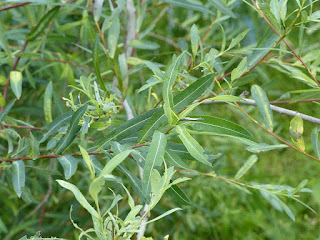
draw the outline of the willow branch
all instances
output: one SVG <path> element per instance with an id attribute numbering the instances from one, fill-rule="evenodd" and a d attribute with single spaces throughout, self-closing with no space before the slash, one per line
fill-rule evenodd
<path id="1" fill-rule="evenodd" d="M 275 112 L 279 112 L 278 113 L 287 115 L 292 116 L 300 116 L 303 120 L 320 125 L 320 119 L 295 111 L 280 107 L 276 106 L 270 104 L 270 108 Z M 237 103 L 239 104 L 250 105 L 256 106 L 256 102 L 254 100 L 250 99 L 247 99 L 243 98 L 246 100 L 242 101 L 238 101 Z M 221 104 L 225 103 L 225 102 L 210 100 L 204 102 L 201 104 Z"/>
<path id="2" fill-rule="evenodd" d="M 24 6 L 31 3 L 32 2 L 24 2 L 22 3 L 14 4 L 10 5 L 0 8 L 0 12 L 3 11 L 8 10 L 14 8 L 21 7 L 19 6 Z"/>

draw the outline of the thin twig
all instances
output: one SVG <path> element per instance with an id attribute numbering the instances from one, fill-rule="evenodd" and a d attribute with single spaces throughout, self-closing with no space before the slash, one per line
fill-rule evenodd
<path id="1" fill-rule="evenodd" d="M 308 121 L 312 123 L 319 124 L 320 126 L 320 119 L 295 111 L 280 107 L 276 106 L 270 104 L 270 108 L 275 112 L 279 112 L 278 113 L 287 115 L 292 116 L 300 116 L 303 120 Z M 240 101 L 236 102 L 239 104 L 250 105 L 256 106 L 256 102 L 253 100 L 244 98 L 244 101 Z M 201 104 L 221 104 L 225 103 L 225 102 L 210 100 L 206 101 L 205 101 Z"/>
<path id="2" fill-rule="evenodd" d="M 32 2 L 24 2 L 22 3 L 21 3 L 10 5 L 0 8 L 0 12 L 6 10 L 13 9 L 11 8 L 16 8 L 22 6 L 24 6 L 31 3 Z"/>

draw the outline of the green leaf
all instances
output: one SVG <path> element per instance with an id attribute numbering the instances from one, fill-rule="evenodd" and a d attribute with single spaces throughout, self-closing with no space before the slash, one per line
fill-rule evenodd
<path id="1" fill-rule="evenodd" d="M 314 12 L 309 16 L 308 17 L 308 21 L 315 21 L 316 23 L 316 20 L 320 18 L 320 10 Z M 318 20 L 317 22 L 319 22 Z"/>
<path id="2" fill-rule="evenodd" d="M 279 20 L 285 21 L 287 11 L 287 7 L 286 5 L 288 0 L 271 0 L 270 5 L 270 10 L 274 16 L 275 18 L 278 22 L 278 23 L 282 22 Z"/>
<path id="3" fill-rule="evenodd" d="M 107 90 L 104 84 L 104 81 L 101 76 L 100 69 L 99 51 L 100 39 L 98 33 L 95 40 L 93 51 L 92 53 L 93 55 L 93 63 L 95 71 L 96 76 L 98 80 L 99 84 L 101 87 L 103 91 L 107 92 Z"/>
<path id="4" fill-rule="evenodd" d="M 231 81 L 233 81 L 241 76 L 246 72 L 247 72 L 248 68 L 248 64 L 247 57 L 244 57 L 243 59 L 236 68 L 232 70 L 231 77 Z"/>
<path id="5" fill-rule="evenodd" d="M 109 146 L 111 141 L 119 141 L 131 135 L 140 131 L 146 124 L 150 119 L 153 114 L 156 110 L 153 110 L 146 112 L 130 120 L 125 122 L 105 136 L 97 143 L 97 147 L 101 148 L 105 148 L 105 147 Z"/>
<path id="6" fill-rule="evenodd" d="M 2 112 L 0 114 L 0 123 L 2 123 L 4 119 L 10 111 L 16 100 L 15 100 L 13 101 L 12 101 L 8 104 L 6 106 Z"/>
<path id="7" fill-rule="evenodd" d="M 62 180 L 56 180 L 61 186 L 69 190 L 73 193 L 75 197 L 82 207 L 83 207 L 94 217 L 99 218 L 99 214 L 97 212 L 89 203 L 80 191 L 76 186 L 72 184 Z"/>
<path id="8" fill-rule="evenodd" d="M 77 161 L 73 156 L 69 155 L 65 155 L 58 158 L 58 160 L 62 166 L 64 170 L 64 175 L 67 180 L 71 178 L 74 174 L 76 171 L 78 166 L 78 162 Z"/>
<path id="9" fill-rule="evenodd" d="M 174 106 L 172 92 L 172 87 L 178 75 L 179 71 L 178 72 L 179 69 L 182 57 L 184 54 L 184 52 L 180 54 L 180 56 L 175 59 L 169 67 L 165 74 L 165 77 L 163 85 L 163 90 L 164 110 L 165 114 L 168 119 L 170 124 L 174 124 L 174 119 L 175 117 L 177 121 L 177 118 L 174 112 Z"/>
<path id="10" fill-rule="evenodd" d="M 116 155 L 109 161 L 108 162 L 105 166 L 101 172 L 99 176 L 103 176 L 107 174 L 110 174 L 120 163 L 126 159 L 131 152 L 133 150 L 126 150 Z"/>
<path id="11" fill-rule="evenodd" d="M 178 125 L 177 127 L 176 125 L 176 130 L 179 135 L 179 137 L 185 146 L 192 157 L 193 157 L 200 162 L 209 166 L 211 166 L 211 164 L 208 160 L 208 155 L 204 154 L 204 150 L 200 144 L 189 134 L 183 125 Z"/>
<path id="12" fill-rule="evenodd" d="M 312 144 L 315 152 L 318 159 L 320 159 L 320 149 L 319 136 L 320 128 L 315 128 L 314 130 L 313 128 L 312 135 Z"/>
<path id="13" fill-rule="evenodd" d="M 74 112 L 70 111 L 62 115 L 55 119 L 48 125 L 42 128 L 42 130 L 48 130 L 48 132 L 44 133 L 42 137 L 39 141 L 41 143 L 43 142 L 49 137 L 53 134 L 57 132 L 61 127 L 63 124 L 67 123 L 71 120 L 73 113 Z"/>
<path id="14" fill-rule="evenodd" d="M 124 166 L 120 165 L 118 167 L 127 177 L 132 187 L 134 192 L 140 196 L 142 198 L 144 198 L 142 187 L 142 183 L 140 179 L 127 169 Z"/>
<path id="15" fill-rule="evenodd" d="M 301 117 L 299 116 L 295 116 L 290 122 L 290 126 L 289 130 L 291 138 L 294 143 L 300 150 L 305 151 L 305 145 L 304 140 L 302 136 L 303 132 L 303 121 Z"/>
<path id="16" fill-rule="evenodd" d="M 255 155 L 251 155 L 249 158 L 239 170 L 236 174 L 235 176 L 235 180 L 239 180 L 243 175 L 245 175 L 248 170 L 255 164 L 258 159 L 259 158 Z"/>
<path id="17" fill-rule="evenodd" d="M 239 42 L 243 40 L 243 39 L 247 34 L 250 30 L 251 29 L 248 29 L 244 31 L 231 40 L 231 42 L 227 50 L 227 51 L 231 49 L 236 46 Z"/>
<path id="18" fill-rule="evenodd" d="M 219 101 L 226 102 L 235 102 L 239 101 L 244 100 L 243 98 L 231 95 L 220 95 L 212 98 L 206 99 L 209 100 Z"/>
<path id="19" fill-rule="evenodd" d="M 176 95 L 173 99 L 174 105 L 174 111 L 179 112 L 201 96 L 204 92 L 211 84 L 215 75 L 211 74 L 197 80 L 181 92 Z M 154 131 L 167 122 L 167 119 L 164 113 L 163 108 L 159 108 L 152 116 L 151 118 L 141 131 L 139 135 L 138 141 L 141 142 L 145 141 L 152 135 Z"/>
<path id="20" fill-rule="evenodd" d="M 98 195 L 102 189 L 103 185 L 105 184 L 105 180 L 103 176 L 101 176 L 99 177 L 94 179 L 91 183 L 89 187 L 89 193 L 94 200 L 97 201 L 98 201 Z"/>
<path id="21" fill-rule="evenodd" d="M 52 104 L 52 81 L 50 81 L 47 86 L 45 92 L 44 100 L 44 104 L 43 106 L 45 119 L 47 123 L 48 124 L 52 122 L 52 108 L 51 110 Z"/>
<path id="22" fill-rule="evenodd" d="M 91 178 L 92 179 L 96 178 L 95 177 L 95 169 L 91 160 L 87 151 L 83 147 L 79 145 L 79 148 L 84 161 L 86 164 L 90 172 Z"/>
<path id="23" fill-rule="evenodd" d="M 263 89 L 259 86 L 257 85 L 253 85 L 251 88 L 251 90 L 252 96 L 256 103 L 261 115 L 262 115 L 263 119 L 267 129 L 272 132 L 273 130 L 273 113 L 271 109 L 269 101 L 266 94 Z"/>
<path id="24" fill-rule="evenodd" d="M 191 36 L 191 47 L 193 56 L 194 58 L 197 54 L 200 38 L 198 29 L 196 25 L 194 23 L 191 28 L 190 34 Z"/>
<path id="25" fill-rule="evenodd" d="M 78 125 L 81 118 L 84 114 L 86 110 L 87 106 L 82 106 L 72 115 L 71 122 L 67 130 L 67 132 L 60 140 L 57 144 L 56 147 L 56 153 L 59 154 L 65 150 L 73 141 L 75 138 L 81 127 Z"/>
<path id="26" fill-rule="evenodd" d="M 226 15 L 227 15 L 233 18 L 236 18 L 235 14 L 234 14 L 228 6 L 221 0 L 210 0 L 213 2 L 213 6 L 219 10 Z"/>
<path id="27" fill-rule="evenodd" d="M 175 154 L 173 151 L 167 150 L 166 151 L 165 156 L 165 160 L 169 163 L 176 167 L 182 169 L 180 168 L 192 171 L 194 171 L 194 170 L 190 168 L 183 162 L 179 156 L 180 155 Z"/>
<path id="28" fill-rule="evenodd" d="M 10 65 L 13 65 L 13 60 L 11 51 L 9 46 L 8 41 L 5 34 L 6 32 L 3 27 L 1 23 L 0 24 L 0 47 L 3 48 L 3 49 L 7 55 L 9 60 Z"/>
<path id="29" fill-rule="evenodd" d="M 254 144 L 247 147 L 246 150 L 250 152 L 255 153 L 263 152 L 277 149 L 287 148 L 288 146 L 284 144 L 272 145 L 270 145 L 263 143 L 259 144 Z"/>
<path id="30" fill-rule="evenodd" d="M 119 17 L 117 16 L 115 16 L 112 18 L 112 22 L 110 27 L 108 31 L 108 43 L 109 53 L 111 58 L 114 58 L 115 53 L 117 48 L 118 40 L 120 32 L 120 24 Z"/>
<path id="31" fill-rule="evenodd" d="M 143 173 L 142 182 L 143 195 L 148 199 L 150 198 L 151 186 L 151 180 L 152 170 L 157 166 L 161 166 L 163 161 L 166 145 L 167 142 L 166 135 L 158 131 L 155 131 L 153 135 L 152 140 L 146 159 Z"/>
<path id="32" fill-rule="evenodd" d="M 243 77 L 235 79 L 231 84 L 233 88 L 235 88 L 249 83 L 253 81 L 257 78 L 258 74 L 249 74 L 251 75 L 247 75 Z"/>
<path id="33" fill-rule="evenodd" d="M 39 145 L 40 145 L 39 141 L 35 138 L 31 132 L 30 133 L 30 137 L 29 141 L 31 149 L 30 150 L 29 156 L 32 157 L 33 160 L 37 159 L 40 154 L 39 149 Z"/>
<path id="34" fill-rule="evenodd" d="M 234 123 L 220 118 L 208 116 L 194 115 L 189 118 L 199 119 L 203 120 L 189 121 L 184 121 L 180 123 L 185 126 L 186 126 L 189 132 L 193 134 L 200 134 L 211 135 L 224 136 L 234 138 L 241 141 L 242 139 L 251 141 L 253 139 L 251 133 L 240 125 Z"/>
<path id="35" fill-rule="evenodd" d="M 51 21 L 56 15 L 58 12 L 60 8 L 60 6 L 56 6 L 45 14 L 40 20 L 36 27 L 26 36 L 27 40 L 31 41 L 37 38 L 47 27 Z"/>
<path id="36" fill-rule="evenodd" d="M 18 71 L 11 71 L 10 74 L 10 86 L 17 99 L 20 99 L 22 92 L 22 82 L 23 78 L 22 77 L 22 73 Z"/>
<path id="37" fill-rule="evenodd" d="M 25 185 L 25 166 L 23 161 L 21 160 L 20 160 L 12 163 L 12 181 L 14 189 L 19 198 L 20 198 L 22 193 L 22 189 Z"/>
<path id="38" fill-rule="evenodd" d="M 138 48 L 136 49 L 151 50 L 155 50 L 159 48 L 160 47 L 159 44 L 149 41 L 145 40 L 141 40 L 135 39 L 131 41 L 130 40 L 129 47 Z"/>
<path id="39" fill-rule="evenodd" d="M 180 7 L 193 10 L 195 11 L 199 11 L 205 13 L 212 14 L 214 13 L 205 7 L 199 4 L 193 3 L 183 0 L 163 0 L 163 2 L 165 2 L 174 6 Z"/>
<path id="40" fill-rule="evenodd" d="M 188 206 L 192 206 L 193 204 L 191 200 L 188 197 L 178 186 L 174 185 L 167 190 L 167 193 L 171 196 L 173 200 L 179 204 Z"/>
<path id="41" fill-rule="evenodd" d="M 146 223 L 147 224 L 154 222 L 160 219 L 165 217 L 165 216 L 169 215 L 174 212 L 176 211 L 183 210 L 180 208 L 176 208 L 169 210 L 159 216 L 155 218 L 154 218 Z"/>

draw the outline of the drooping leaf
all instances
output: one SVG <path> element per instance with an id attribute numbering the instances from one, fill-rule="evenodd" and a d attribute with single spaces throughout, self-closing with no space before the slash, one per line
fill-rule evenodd
<path id="1" fill-rule="evenodd" d="M 118 16 L 114 16 L 112 19 L 112 22 L 110 27 L 108 31 L 108 43 L 109 53 L 111 58 L 114 58 L 115 53 L 117 48 L 118 40 L 120 32 L 120 23 L 119 18 Z"/>
<path id="2" fill-rule="evenodd" d="M 210 0 L 213 2 L 213 6 L 219 10 L 223 13 L 233 18 L 237 17 L 235 15 L 229 7 L 221 0 Z"/>
<path id="3" fill-rule="evenodd" d="M 173 200 L 179 204 L 189 206 L 193 205 L 192 201 L 189 198 L 177 185 L 173 185 L 172 187 L 167 190 L 168 194 L 172 197 Z"/>
<path id="4" fill-rule="evenodd" d="M 4 119 L 10 111 L 16 100 L 12 101 L 8 104 L 6 106 L 0 114 L 0 123 L 2 123 Z"/>
<path id="5" fill-rule="evenodd" d="M 86 110 L 87 106 L 82 106 L 72 115 L 71 122 L 67 130 L 67 132 L 60 140 L 57 144 L 56 147 L 56 153 L 59 154 L 65 150 L 73 141 L 75 138 L 81 127 L 78 125 L 81 118 L 84 114 Z"/>
<path id="6" fill-rule="evenodd" d="M 224 136 L 234 138 L 241 141 L 243 139 L 248 140 L 252 142 L 252 136 L 250 132 L 241 126 L 230 121 L 215 117 L 198 115 L 193 115 L 189 118 L 196 119 L 200 119 L 195 121 L 184 121 L 180 123 L 185 126 L 186 126 L 189 132 L 193 134 L 200 134 L 213 135 Z"/>
<path id="7" fill-rule="evenodd" d="M 76 186 L 72 184 L 62 180 L 56 180 L 61 186 L 69 190 L 73 193 L 75 197 L 82 207 L 83 207 L 94 217 L 99 218 L 99 214 L 97 212 L 89 203 L 80 191 Z"/>
<path id="8" fill-rule="evenodd" d="M 290 122 L 290 126 L 289 130 L 291 138 L 294 143 L 299 149 L 303 151 L 305 150 L 305 146 L 303 136 L 302 138 L 303 130 L 303 121 L 301 117 L 299 116 L 295 116 Z"/>
<path id="9" fill-rule="evenodd" d="M 176 95 L 173 99 L 174 105 L 174 111 L 177 112 L 181 111 L 182 109 L 186 107 L 202 95 L 204 92 L 211 84 L 215 75 L 214 74 L 210 74 L 195 81 L 188 87 L 181 92 Z M 138 141 L 141 142 L 145 141 L 152 135 L 154 131 L 167 122 L 167 119 L 164 113 L 163 108 L 159 108 L 152 116 L 151 118 L 141 131 L 139 135 Z"/>
<path id="10" fill-rule="evenodd" d="M 179 137 L 187 149 L 191 156 L 192 156 L 197 160 L 200 162 L 209 166 L 211 166 L 211 164 L 208 160 L 208 155 L 204 154 L 204 150 L 200 144 L 189 134 L 183 125 L 178 125 L 177 127 L 176 125 L 176 130 L 179 135 Z"/>
<path id="11" fill-rule="evenodd" d="M 111 132 L 100 140 L 97 144 L 97 147 L 103 148 L 107 147 L 110 143 L 112 141 L 119 141 L 135 133 L 138 133 L 145 125 L 150 119 L 153 114 L 156 110 L 152 110 L 147 112 L 146 112 L 130 120 L 125 122 Z"/>
<path id="12" fill-rule="evenodd" d="M 153 135 L 152 141 L 146 158 L 143 174 L 142 183 L 143 194 L 148 200 L 150 196 L 151 186 L 151 180 L 152 170 L 157 166 L 161 166 L 164 156 L 166 144 L 167 142 L 166 137 L 167 136 L 162 133 L 157 131 L 155 131 Z"/>
<path id="13" fill-rule="evenodd" d="M 55 119 L 48 125 L 42 128 L 44 130 L 48 130 L 48 132 L 44 133 L 40 140 L 38 141 L 41 143 L 43 142 L 49 137 L 53 134 L 57 132 L 61 127 L 63 124 L 67 123 L 71 120 L 73 113 L 74 112 L 70 111 L 62 115 Z"/>
<path id="14" fill-rule="evenodd" d="M 39 22 L 33 30 L 28 34 L 27 35 L 27 40 L 31 41 L 37 38 L 48 26 L 51 21 L 56 15 L 58 12 L 60 8 L 60 6 L 57 6 L 55 7 L 49 11 L 41 18 Z"/>
<path id="15" fill-rule="evenodd" d="M 133 150 L 126 150 L 116 155 L 110 160 L 108 162 L 105 166 L 101 172 L 99 176 L 103 176 L 107 174 L 110 174 L 120 163 L 126 159 L 131 152 Z"/>
<path id="16" fill-rule="evenodd" d="M 267 129 L 270 131 L 273 131 L 273 113 L 271 109 L 269 101 L 266 94 L 263 89 L 259 86 L 257 85 L 253 85 L 251 88 L 251 90 L 252 96 L 256 103 L 261 115 L 262 115 L 263 119 Z"/>
<path id="17" fill-rule="evenodd" d="M 319 136 L 320 128 L 315 128 L 314 130 L 313 128 L 312 135 L 312 144 L 315 152 L 318 159 L 320 159 L 320 149 Z"/>
<path id="18" fill-rule="evenodd" d="M 213 14 L 214 13 L 205 7 L 199 4 L 193 3 L 187 1 L 181 0 L 163 0 L 163 2 L 165 2 L 174 6 L 180 7 L 193 10 L 195 11 L 199 11 L 205 13 Z"/>
<path id="19" fill-rule="evenodd" d="M 22 189 L 25 185 L 25 166 L 23 161 L 21 160 L 20 160 L 12 163 L 12 181 L 14 189 L 19 198 L 20 198 L 22 193 Z"/>
<path id="20" fill-rule="evenodd" d="M 93 62 L 96 76 L 98 80 L 100 87 L 106 92 L 107 90 L 104 84 L 104 81 L 101 76 L 100 69 L 99 51 L 100 41 L 99 35 L 97 35 L 95 40 L 94 47 L 92 52 L 93 56 Z"/>
<path id="21" fill-rule="evenodd" d="M 47 123 L 48 124 L 52 122 L 52 109 L 51 111 L 52 103 L 52 81 L 50 81 L 47 86 L 46 90 L 45 91 L 44 100 L 44 104 L 43 106 L 45 119 Z"/>
<path id="22" fill-rule="evenodd" d="M 69 155 L 65 155 L 58 158 L 58 160 L 62 166 L 64 170 L 64 175 L 67 180 L 71 178 L 74 174 L 76 171 L 78 166 L 78 162 L 77 161 L 73 156 Z"/>
<path id="23" fill-rule="evenodd" d="M 236 180 L 238 180 L 244 175 L 245 175 L 248 170 L 255 164 L 258 159 L 259 158 L 255 155 L 251 155 L 248 159 L 239 170 L 236 174 L 235 177 Z"/>
<path id="24" fill-rule="evenodd" d="M 263 152 L 277 149 L 287 148 L 288 146 L 284 144 L 273 145 L 269 145 L 264 143 L 259 143 L 261 144 L 254 144 L 247 147 L 246 150 L 250 152 L 255 153 Z"/>
<path id="25" fill-rule="evenodd" d="M 19 71 L 11 71 L 10 74 L 10 86 L 17 99 L 20 99 L 22 92 L 22 73 Z"/>

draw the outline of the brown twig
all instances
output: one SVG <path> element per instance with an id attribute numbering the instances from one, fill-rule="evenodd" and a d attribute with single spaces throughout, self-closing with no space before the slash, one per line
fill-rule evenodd
<path id="1" fill-rule="evenodd" d="M 24 2 L 22 3 L 21 3 L 10 5 L 0 8 L 0 12 L 3 11 L 8 10 L 14 8 L 21 7 L 19 6 L 24 6 L 31 3 L 32 2 Z"/>

